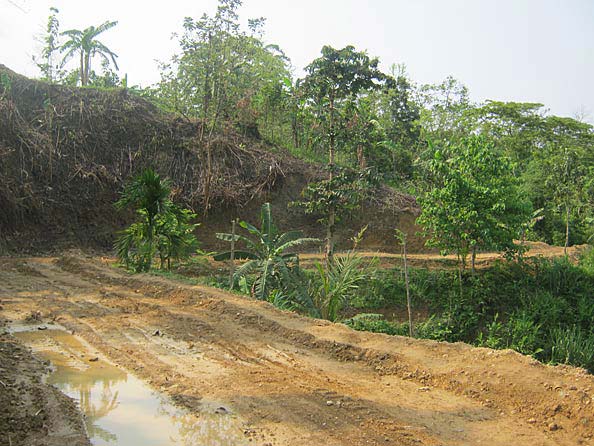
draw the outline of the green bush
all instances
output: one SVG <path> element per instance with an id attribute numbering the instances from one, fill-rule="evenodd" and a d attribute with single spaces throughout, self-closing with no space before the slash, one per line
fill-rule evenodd
<path id="1" fill-rule="evenodd" d="M 575 325 L 568 328 L 555 328 L 550 331 L 550 342 L 551 346 L 550 355 L 550 361 L 554 363 L 569 364 L 580 366 L 594 373 L 594 333 L 589 333 Z"/>
<path id="2" fill-rule="evenodd" d="M 589 246 L 580 254 L 579 259 L 579 265 L 586 273 L 590 275 L 594 275 L 594 246 Z"/>
<path id="3" fill-rule="evenodd" d="M 358 331 L 368 331 L 376 333 L 383 333 L 393 335 L 397 335 L 406 336 L 408 333 L 408 323 L 393 323 L 385 320 L 383 314 L 367 313 L 362 313 L 356 315 L 353 317 L 344 321 L 344 324 Z"/>
<path id="4" fill-rule="evenodd" d="M 417 322 L 415 327 L 416 337 L 452 342 L 459 341 L 498 349 L 509 348 L 546 362 L 565 363 L 592 368 L 591 346 L 594 336 L 594 276 L 593 272 L 594 256 L 592 248 L 582 254 L 579 265 L 573 264 L 565 258 L 555 259 L 532 258 L 517 262 L 500 262 L 488 269 L 463 276 L 463 293 L 461 294 L 455 271 L 439 271 L 416 269 L 410 271 L 413 307 L 429 309 L 431 314 L 427 320 Z M 386 305 L 405 307 L 404 283 L 399 269 L 378 271 L 360 291 L 357 297 L 357 307 L 373 309 Z M 369 316 L 362 317 L 362 321 L 349 322 L 352 328 L 389 333 L 398 325 Z"/>

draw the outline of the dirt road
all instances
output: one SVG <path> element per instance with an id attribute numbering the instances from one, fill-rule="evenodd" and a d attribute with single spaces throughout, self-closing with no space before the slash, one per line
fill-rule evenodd
<path id="1" fill-rule="evenodd" d="M 221 402 L 244 422 L 244 435 L 255 445 L 559 445 L 594 444 L 594 377 L 574 368 L 545 366 L 517 353 L 352 331 L 345 326 L 306 318 L 276 309 L 269 305 L 207 287 L 185 285 L 157 277 L 126 274 L 98 260 L 78 254 L 54 258 L 0 259 L 0 302 L 3 317 L 18 322 L 33 314 L 47 322 L 56 321 L 76 333 L 113 362 L 124 367 L 189 410 L 198 410 L 202 400 Z"/>
<path id="2" fill-rule="evenodd" d="M 433 268 L 440 269 L 457 268 L 458 265 L 456 256 L 452 254 L 444 256 L 437 253 L 408 253 L 408 264 L 414 267 Z M 554 246 L 541 242 L 526 241 L 525 244 L 527 250 L 524 254 L 524 258 L 535 257 L 551 258 L 564 256 L 564 248 L 559 246 Z M 402 264 L 402 255 L 399 253 L 394 253 L 367 251 L 356 251 L 359 255 L 370 258 L 376 258 L 379 262 L 379 266 L 384 268 L 395 267 L 400 267 Z M 475 267 L 480 268 L 490 267 L 496 261 L 505 258 L 501 253 L 493 252 L 479 252 L 476 257 Z M 316 262 L 320 262 L 324 259 L 324 254 L 318 253 L 299 254 L 301 266 L 309 266 Z M 569 257 L 575 259 L 578 253 L 588 245 L 576 245 L 567 248 L 567 253 Z M 345 254 L 337 253 L 336 256 L 340 256 Z M 466 260 L 470 263 L 470 257 Z"/>

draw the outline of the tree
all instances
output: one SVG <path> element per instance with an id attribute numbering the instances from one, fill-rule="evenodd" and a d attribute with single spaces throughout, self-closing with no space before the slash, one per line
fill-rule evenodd
<path id="1" fill-rule="evenodd" d="M 512 166 L 507 158 L 500 154 L 494 145 L 482 137 L 473 136 L 462 139 L 459 143 L 450 145 L 446 144 L 432 149 L 432 157 L 427 166 L 431 188 L 420 198 L 421 214 L 417 221 L 423 227 L 425 235 L 429 237 L 427 244 L 441 248 L 442 255 L 453 252 L 458 256 L 460 277 L 465 268 L 468 255 L 472 255 L 473 270 L 476 250 L 485 249 L 512 252 L 516 249 L 514 238 L 519 237 L 521 227 L 530 217 L 530 205 L 520 198 L 512 173 Z"/>
<path id="2" fill-rule="evenodd" d="M 317 108 L 319 114 L 318 118 L 327 133 L 328 152 L 329 182 L 333 181 L 336 148 L 337 120 L 339 113 L 338 106 L 343 104 L 348 98 L 354 98 L 362 91 L 378 88 L 380 82 L 384 80 L 385 76 L 378 68 L 379 60 L 375 58 L 371 59 L 365 52 L 357 52 L 352 45 L 339 50 L 335 49 L 330 46 L 323 46 L 322 51 L 322 56 L 316 59 L 305 68 L 307 74 L 302 83 L 302 87 Z M 329 265 L 332 261 L 334 248 L 333 238 L 335 229 L 336 211 L 333 200 L 329 200 L 326 239 L 326 260 Z"/>
<path id="3" fill-rule="evenodd" d="M 59 10 L 54 7 L 50 7 L 50 14 L 47 22 L 46 33 L 43 39 L 44 46 L 41 53 L 41 59 L 39 60 L 33 57 L 35 63 L 42 73 L 42 79 L 46 80 L 50 82 L 55 82 L 60 76 L 59 66 L 55 58 L 56 53 L 60 48 L 59 41 L 59 23 L 58 16 Z"/>
<path id="4" fill-rule="evenodd" d="M 556 215 L 564 225 L 562 241 L 553 237 L 553 242 L 560 242 L 566 249 L 571 242 L 571 228 L 572 217 L 576 220 L 574 226 L 580 221 L 585 222 L 593 211 L 590 193 L 592 177 L 592 168 L 594 156 L 594 130 L 590 124 L 580 122 L 573 119 L 550 116 L 543 120 L 543 144 L 539 151 L 535 152 L 528 169 L 524 176 L 528 190 L 534 202 L 545 209 L 545 214 L 540 224 L 551 224 Z M 585 241 L 589 235 L 587 231 L 581 240 Z"/>
<path id="5" fill-rule="evenodd" d="M 400 180 L 413 179 L 413 160 L 417 157 L 417 152 L 423 145 L 420 138 L 421 133 L 420 118 L 421 108 L 414 98 L 415 88 L 412 82 L 406 75 L 405 67 L 392 65 L 391 70 L 391 76 L 387 81 L 383 90 L 375 94 L 379 109 L 378 118 L 386 137 L 381 144 L 383 151 L 381 162 L 376 164 L 387 179 Z"/>
<path id="6" fill-rule="evenodd" d="M 107 21 L 97 27 L 91 26 L 83 30 L 73 29 L 62 32 L 61 35 L 70 38 L 60 48 L 60 52 L 65 52 L 62 62 L 62 66 L 78 52 L 80 61 L 79 74 L 81 85 L 86 87 L 89 83 L 91 72 L 91 64 L 92 58 L 96 55 L 100 55 L 108 64 L 110 59 L 117 71 L 118 67 L 116 61 L 117 55 L 95 38 L 100 34 L 112 28 L 117 25 L 118 21 Z"/>
<path id="7" fill-rule="evenodd" d="M 372 173 L 370 169 L 365 169 L 357 171 L 336 166 L 326 167 L 333 170 L 328 179 L 317 182 L 309 183 L 302 192 L 303 199 L 292 204 L 302 207 L 307 214 L 318 216 L 318 221 L 323 224 L 326 228 L 330 228 L 326 240 L 326 267 L 330 267 L 333 261 L 333 246 L 332 242 L 334 227 L 344 216 L 358 208 L 363 200 L 367 197 L 372 189 L 378 185 L 377 178 Z"/>
<path id="8" fill-rule="evenodd" d="M 270 115 L 283 107 L 285 81 L 290 80 L 289 61 L 276 45 L 264 45 L 260 37 L 264 19 L 254 19 L 249 22 L 251 36 L 240 29 L 238 11 L 242 3 L 238 0 L 219 0 L 216 12 L 212 17 L 204 13 L 198 20 L 188 17 L 184 18 L 183 31 L 179 41 L 181 53 L 174 56 L 170 63 L 161 65 L 161 82 L 153 93 L 165 108 L 181 114 L 189 119 L 196 118 L 201 120 L 198 135 L 205 149 L 204 210 L 208 212 L 210 205 L 212 174 L 212 154 L 211 141 L 214 133 L 230 122 L 246 135 L 259 137 L 260 116 L 264 116 L 263 122 L 271 128 Z"/>
<path id="9" fill-rule="evenodd" d="M 240 29 L 238 11 L 242 3 L 240 0 L 220 0 L 216 12 L 212 17 L 204 13 L 198 20 L 188 17 L 184 18 L 183 31 L 179 40 L 181 52 L 173 57 L 170 63 L 161 65 L 161 78 L 157 95 L 167 108 L 191 118 L 199 118 L 206 123 L 200 137 L 207 137 L 225 121 L 233 120 L 246 130 L 254 130 L 259 114 L 272 113 L 282 100 L 285 83 L 290 77 L 289 60 L 278 46 L 265 44 L 262 39 L 262 28 L 265 22 L 263 18 L 249 20 L 250 35 Z"/>
<path id="10" fill-rule="evenodd" d="M 417 101 L 422 107 L 420 114 L 420 123 L 426 138 L 436 142 L 452 141 L 457 140 L 468 134 L 467 112 L 472 106 L 469 99 L 467 87 L 449 75 L 441 84 L 431 85 L 425 85 L 420 88 Z"/>
<path id="11" fill-rule="evenodd" d="M 230 242 L 242 241 L 245 245 L 247 250 L 238 250 L 223 252 L 212 257 L 218 261 L 230 260 L 233 254 L 234 259 L 247 261 L 234 272 L 234 280 L 254 273 L 256 277 L 252 289 L 252 295 L 261 300 L 268 300 L 274 290 L 284 291 L 293 284 L 294 275 L 298 267 L 298 255 L 287 251 L 302 244 L 319 241 L 314 238 L 304 238 L 301 231 L 291 231 L 284 233 L 280 233 L 273 220 L 270 203 L 264 203 L 261 209 L 261 228 L 259 229 L 243 220 L 238 224 L 252 235 L 253 239 L 237 234 L 219 233 L 215 234 L 219 239 Z"/>
<path id="12" fill-rule="evenodd" d="M 161 262 L 160 267 L 169 269 L 171 265 L 171 259 L 181 259 L 186 258 L 198 248 L 197 241 L 193 233 L 197 225 L 189 222 L 197 216 L 189 210 L 181 208 L 173 203 L 170 198 L 171 192 L 170 182 L 164 180 L 152 169 L 146 169 L 126 186 L 115 206 L 119 209 L 131 207 L 135 209 L 138 217 L 137 221 L 124 230 L 116 242 L 116 248 L 119 259 L 128 268 L 132 267 L 136 272 L 150 271 L 155 254 L 159 256 Z"/>
<path id="13" fill-rule="evenodd" d="M 481 105 L 469 110 L 467 114 L 474 122 L 476 127 L 481 134 L 497 142 L 513 162 L 518 163 L 519 168 L 527 163 L 543 144 L 544 116 L 542 104 L 492 101 L 487 101 Z"/>

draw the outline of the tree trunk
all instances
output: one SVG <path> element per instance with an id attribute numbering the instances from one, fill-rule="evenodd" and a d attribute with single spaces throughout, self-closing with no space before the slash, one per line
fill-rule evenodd
<path id="1" fill-rule="evenodd" d="M 80 59 L 80 73 L 79 73 L 81 81 L 81 86 L 85 86 L 84 71 L 84 52 L 81 48 Z"/>
<path id="2" fill-rule="evenodd" d="M 358 145 L 357 148 L 357 156 L 358 160 L 359 168 L 362 172 L 366 167 L 366 159 L 364 154 L 364 150 L 362 145 Z"/>
<path id="3" fill-rule="evenodd" d="M 204 180 L 204 188 L 203 192 L 204 200 L 204 215 L 206 216 L 208 213 L 210 205 L 210 192 L 212 169 L 212 160 L 211 145 L 210 143 L 211 139 L 209 135 L 206 144 L 207 159 L 206 166 L 206 172 Z"/>
<path id="4" fill-rule="evenodd" d="M 567 251 L 569 244 L 569 239 L 570 231 L 569 227 L 570 215 L 570 208 L 569 204 L 566 204 L 566 225 L 564 251 L 564 255 L 567 256 Z"/>
<path id="5" fill-rule="evenodd" d="M 232 238 L 231 242 L 230 263 L 230 264 L 229 287 L 231 291 L 233 289 L 234 279 L 233 281 L 234 269 L 235 247 L 235 227 L 236 221 L 235 219 L 231 221 L 232 225 Z"/>
<path id="6" fill-rule="evenodd" d="M 472 273 L 475 274 L 476 272 L 476 246 L 473 246 L 472 249 L 471 259 L 471 263 Z"/>
<path id="7" fill-rule="evenodd" d="M 332 95 L 330 98 L 330 103 L 329 107 L 330 111 L 330 122 L 329 137 L 330 141 L 329 148 L 329 158 L 328 165 L 332 168 L 334 164 L 335 146 L 335 135 L 334 130 L 335 132 L 334 113 L 335 112 L 334 105 L 334 99 Z M 331 168 L 330 175 L 330 179 L 332 179 L 333 172 Z"/>
<path id="8" fill-rule="evenodd" d="M 403 240 L 403 250 L 404 268 L 405 282 L 407 302 L 407 306 L 409 326 L 409 336 L 412 337 L 414 336 L 414 332 L 412 316 L 411 301 L 410 293 L 409 280 L 407 260 L 407 237 L 404 233 Z"/>
<path id="9" fill-rule="evenodd" d="M 327 227 L 326 240 L 326 250 L 325 254 L 326 258 L 326 267 L 328 268 L 333 262 L 334 241 L 335 219 L 335 211 L 334 206 L 331 206 L 329 211 Z"/>
<path id="10" fill-rule="evenodd" d="M 336 215 L 336 210 L 333 204 L 331 203 L 328 214 L 328 218 L 326 240 L 326 267 L 328 268 L 333 262 L 334 241 L 333 243 Z M 334 125 L 334 98 L 331 94 L 330 101 L 330 118 L 329 141 L 329 159 L 328 163 L 330 171 L 329 172 L 329 180 L 331 184 L 333 179 L 334 163 L 335 142 Z"/>

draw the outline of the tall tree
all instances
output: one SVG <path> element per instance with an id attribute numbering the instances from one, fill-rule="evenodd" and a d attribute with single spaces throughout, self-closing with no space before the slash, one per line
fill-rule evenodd
<path id="1" fill-rule="evenodd" d="M 522 169 L 543 143 L 543 131 L 545 127 L 543 105 L 536 103 L 525 103 L 493 101 L 489 100 L 468 112 L 468 116 L 474 120 L 474 124 L 481 134 L 499 143 L 506 155 Z"/>
<path id="2" fill-rule="evenodd" d="M 59 10 L 54 7 L 50 7 L 50 14 L 48 18 L 46 29 L 46 33 L 43 38 L 43 45 L 40 61 L 35 56 L 33 59 L 35 63 L 42 73 L 42 79 L 46 80 L 50 82 L 55 82 L 59 76 L 59 66 L 55 58 L 60 46 L 59 43 L 59 21 L 58 16 Z"/>
<path id="3" fill-rule="evenodd" d="M 553 237 L 550 241 L 562 244 L 567 248 L 572 242 L 571 232 L 572 218 L 577 226 L 593 214 L 592 200 L 589 196 L 594 162 L 594 129 L 590 124 L 582 123 L 571 118 L 550 116 L 543 120 L 542 145 L 535 153 L 524 176 L 528 192 L 537 206 L 544 208 L 545 212 L 541 225 L 554 226 L 553 222 L 556 217 L 563 223 L 564 227 L 559 237 L 555 237 L 556 229 L 552 229 Z M 592 233 L 591 227 L 581 238 L 575 237 L 575 241 L 585 241 Z"/>
<path id="4" fill-rule="evenodd" d="M 117 55 L 101 42 L 96 39 L 97 36 L 117 25 L 118 21 L 107 21 L 97 27 L 91 26 L 83 30 L 73 29 L 62 32 L 61 35 L 66 36 L 69 38 L 60 48 L 60 52 L 65 52 L 62 62 L 62 66 L 76 54 L 79 54 L 80 70 L 79 75 L 82 87 L 88 85 L 90 79 L 92 58 L 97 55 L 101 56 L 108 64 L 111 60 L 117 71 L 118 67 L 116 61 Z"/>
<path id="5" fill-rule="evenodd" d="M 212 136 L 226 124 L 232 123 L 247 135 L 259 137 L 259 123 L 274 128 L 270 121 L 271 114 L 282 108 L 285 97 L 284 86 L 288 79 L 290 85 L 289 61 L 277 46 L 264 44 L 261 38 L 264 18 L 249 20 L 249 34 L 240 29 L 238 11 L 242 3 L 238 0 L 219 0 L 216 12 L 213 16 L 205 14 L 197 20 L 186 16 L 183 26 L 184 30 L 179 42 L 182 51 L 172 58 L 171 63 L 162 65 L 161 81 L 154 94 L 165 107 L 190 119 L 197 118 L 201 120 L 198 136 L 205 147 L 205 169 L 203 193 L 204 209 L 207 213 L 210 206 L 212 175 L 212 153 L 211 146 Z"/>
<path id="6" fill-rule="evenodd" d="M 332 183 L 334 173 L 337 133 L 337 123 L 340 112 L 339 108 L 349 99 L 354 98 L 363 91 L 378 88 L 385 75 L 378 69 L 379 59 L 371 58 L 364 52 L 357 52 L 352 45 L 339 50 L 335 49 L 330 46 L 323 46 L 322 51 L 322 56 L 316 59 L 306 67 L 307 76 L 303 80 L 302 86 L 318 111 L 318 118 L 327 135 L 328 153 L 329 183 Z M 326 235 L 326 260 L 328 264 L 332 263 L 334 247 L 333 239 L 334 235 L 336 215 L 335 200 L 331 200 L 329 204 Z"/>
<path id="7" fill-rule="evenodd" d="M 451 141 L 460 139 L 469 133 L 466 118 L 466 114 L 471 106 L 467 87 L 453 77 L 449 76 L 442 83 L 434 85 L 424 85 L 419 89 L 417 101 L 422 105 L 420 116 L 420 121 L 425 138 L 429 138 L 433 141 Z"/>

